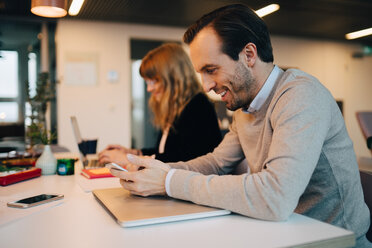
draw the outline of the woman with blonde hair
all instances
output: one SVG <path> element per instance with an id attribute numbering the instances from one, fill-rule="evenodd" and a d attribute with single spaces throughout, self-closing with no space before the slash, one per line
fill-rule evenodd
<path id="1" fill-rule="evenodd" d="M 125 166 L 127 160 L 125 155 L 128 153 L 139 155 L 155 155 L 156 158 L 164 162 L 186 161 L 205 154 L 212 151 L 221 142 L 221 135 L 215 110 L 213 105 L 203 91 L 202 87 L 198 79 L 188 56 L 180 44 L 173 43 L 167 43 L 150 51 L 143 59 L 140 68 L 140 74 L 144 78 L 147 85 L 147 91 L 151 93 L 149 102 L 149 106 L 154 115 L 153 124 L 161 130 L 158 137 L 157 146 L 154 148 L 144 148 L 140 150 L 126 148 L 119 145 L 110 145 L 98 155 L 101 163 L 113 162 Z"/>

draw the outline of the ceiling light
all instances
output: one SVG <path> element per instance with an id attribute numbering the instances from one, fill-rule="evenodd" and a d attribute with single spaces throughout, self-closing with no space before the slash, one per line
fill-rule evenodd
<path id="1" fill-rule="evenodd" d="M 31 12 L 36 15 L 44 17 L 55 18 L 64 17 L 67 13 L 66 8 L 65 10 L 66 5 L 65 0 L 32 0 L 31 3 Z"/>
<path id="2" fill-rule="evenodd" d="M 271 4 L 267 6 L 255 11 L 258 16 L 261 17 L 265 16 L 274 12 L 278 10 L 279 10 L 280 6 L 277 4 Z"/>
<path id="3" fill-rule="evenodd" d="M 81 8 L 83 3 L 84 3 L 84 0 L 73 0 L 73 1 L 70 6 L 69 11 L 68 10 L 69 15 L 74 16 L 76 16 L 79 12 Z"/>
<path id="4" fill-rule="evenodd" d="M 345 35 L 346 39 L 351 40 L 349 39 L 354 39 L 370 35 L 372 34 L 372 28 L 367 28 L 369 29 L 366 29 L 354 32 L 349 33 Z"/>

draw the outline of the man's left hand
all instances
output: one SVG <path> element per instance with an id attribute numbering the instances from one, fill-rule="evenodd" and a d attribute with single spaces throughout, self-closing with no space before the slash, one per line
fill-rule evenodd
<path id="1" fill-rule="evenodd" d="M 159 195 L 166 195 L 165 185 L 165 181 L 167 174 L 171 168 L 170 166 L 158 160 L 147 157 L 139 157 L 128 153 L 127 157 L 130 163 L 143 169 L 136 171 L 131 171 L 127 172 L 111 169 L 110 172 L 115 176 L 121 178 L 120 182 L 122 186 L 133 194 L 142 196 Z"/>

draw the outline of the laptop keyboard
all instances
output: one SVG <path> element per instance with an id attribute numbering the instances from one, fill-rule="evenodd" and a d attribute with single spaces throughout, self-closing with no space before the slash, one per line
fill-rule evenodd
<path id="1" fill-rule="evenodd" d="M 105 164 L 103 164 L 99 163 L 98 159 L 91 159 L 88 161 L 88 165 L 84 167 L 86 168 L 84 169 L 88 169 L 101 168 L 105 166 Z"/>

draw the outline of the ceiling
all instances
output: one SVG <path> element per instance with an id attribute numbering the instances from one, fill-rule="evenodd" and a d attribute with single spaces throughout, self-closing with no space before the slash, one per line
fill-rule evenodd
<path id="1" fill-rule="evenodd" d="M 86 0 L 78 16 L 74 17 L 68 16 L 64 18 L 73 19 L 108 21 L 172 26 L 185 28 L 204 14 L 222 6 L 233 3 L 243 3 L 256 10 L 269 4 L 277 2 L 280 6 L 280 10 L 263 18 L 269 27 L 271 34 L 321 39 L 325 39 L 359 43 L 372 46 L 372 35 L 352 41 L 346 41 L 344 37 L 346 33 L 372 27 L 372 0 L 256 0 L 235 1 L 223 0 Z M 57 20 L 37 17 L 30 12 L 31 0 L 0 0 L 0 42 L 5 43 L 5 34 L 11 31 L 20 33 L 20 29 L 8 27 L 8 31 L 4 31 L 4 26 L 8 23 L 20 22 L 35 23 L 45 20 L 52 22 Z M 33 32 L 30 26 L 22 31 L 26 37 L 28 32 Z M 71 0 L 66 0 L 69 7 Z"/>

